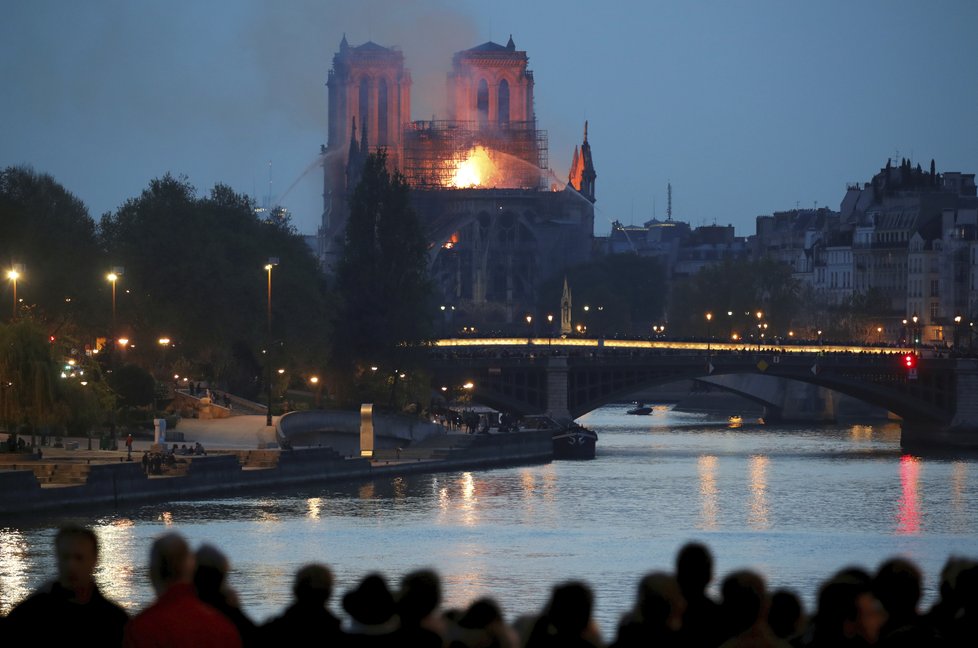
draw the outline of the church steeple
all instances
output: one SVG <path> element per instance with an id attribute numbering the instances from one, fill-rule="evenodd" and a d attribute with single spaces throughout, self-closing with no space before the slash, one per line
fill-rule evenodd
<path id="1" fill-rule="evenodd" d="M 581 170 L 582 172 L 579 150 L 577 145 L 575 145 L 573 156 L 568 178 L 568 184 L 577 191 L 580 191 L 581 187 Z"/>
<path id="2" fill-rule="evenodd" d="M 596 174 L 593 163 L 590 145 L 588 141 L 588 122 L 585 120 L 584 131 L 584 138 L 581 147 L 581 182 L 579 190 L 581 194 L 593 203 L 596 199 L 595 194 L 595 188 Z"/>
<path id="3" fill-rule="evenodd" d="M 563 292 L 561 300 L 561 320 L 560 331 L 561 335 L 569 335 L 572 331 L 571 312 L 572 314 L 572 299 L 566 276 L 564 280 Z"/>

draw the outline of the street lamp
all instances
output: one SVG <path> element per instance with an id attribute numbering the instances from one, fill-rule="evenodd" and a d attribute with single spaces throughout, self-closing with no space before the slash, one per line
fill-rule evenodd
<path id="1" fill-rule="evenodd" d="M 711 312 L 707 312 L 705 316 L 707 321 L 707 332 L 708 344 L 707 349 L 709 354 L 711 350 L 711 343 L 712 339 L 711 332 L 711 324 L 713 316 Z"/>
<path id="2" fill-rule="evenodd" d="M 161 348 L 161 362 L 162 366 L 160 369 L 165 371 L 166 366 L 165 363 L 165 359 L 166 351 L 171 342 L 170 338 L 166 337 L 159 337 L 158 342 Z"/>
<path id="3" fill-rule="evenodd" d="M 525 318 L 528 328 L 528 342 L 530 342 L 532 337 L 532 324 L 533 318 L 531 314 L 527 314 Z"/>
<path id="4" fill-rule="evenodd" d="M 911 318 L 913 325 L 913 329 L 912 333 L 913 337 L 913 346 L 915 350 L 919 342 L 919 332 L 918 325 L 919 319 L 918 314 L 914 313 Z"/>
<path id="5" fill-rule="evenodd" d="M 106 275 L 106 279 L 111 283 L 112 297 L 112 334 L 114 335 L 116 331 L 116 283 L 122 274 L 124 269 L 120 267 L 115 267 Z"/>
<path id="6" fill-rule="evenodd" d="M 272 269 L 279 264 L 279 258 L 275 257 L 270 257 L 267 263 L 264 267 L 267 273 L 267 342 L 266 349 L 267 399 L 266 426 L 272 426 L 272 393 L 271 360 L 272 328 Z"/>
<path id="7" fill-rule="evenodd" d="M 320 379 L 314 375 L 309 378 L 309 382 L 313 385 L 315 392 L 314 407 L 318 409 L 320 406 L 320 398 L 321 390 Z"/>
<path id="8" fill-rule="evenodd" d="M 12 304 L 12 316 L 11 321 L 16 320 L 17 302 L 17 281 L 22 275 L 24 271 L 23 269 L 23 265 L 19 264 L 14 264 L 7 273 L 7 277 L 12 283 L 12 293 L 13 297 Z"/>
<path id="9" fill-rule="evenodd" d="M 962 319 L 962 315 L 956 315 L 954 318 L 955 325 L 954 332 L 954 344 L 955 352 L 957 352 L 957 348 L 959 343 L 959 330 Z"/>

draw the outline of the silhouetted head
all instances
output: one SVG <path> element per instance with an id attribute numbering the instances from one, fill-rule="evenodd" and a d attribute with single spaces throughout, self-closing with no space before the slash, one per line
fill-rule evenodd
<path id="1" fill-rule="evenodd" d="M 412 572 L 402 578 L 398 601 L 398 611 L 403 621 L 417 623 L 431 614 L 441 602 L 441 586 L 439 577 L 435 571 L 425 569 Z"/>
<path id="2" fill-rule="evenodd" d="M 914 564 L 907 560 L 899 558 L 894 558 L 882 563 L 873 581 L 873 591 L 890 616 L 906 617 L 915 615 L 917 606 L 921 595 L 922 576 L 919 570 Z"/>
<path id="3" fill-rule="evenodd" d="M 742 570 L 731 573 L 722 581 L 721 590 L 723 599 L 722 606 L 725 618 L 730 625 L 728 630 L 735 635 L 751 627 L 760 619 L 765 617 L 767 612 L 766 591 L 763 579 L 756 573 L 746 570 Z"/>
<path id="4" fill-rule="evenodd" d="M 591 618 L 594 597 L 590 588 L 582 582 L 569 582 L 554 587 L 550 602 L 548 606 L 547 615 L 551 623 L 560 635 L 580 635 L 587 627 Z"/>
<path id="5" fill-rule="evenodd" d="M 333 584 L 333 575 L 330 569 L 324 565 L 313 563 L 301 567 L 296 573 L 293 585 L 293 593 L 297 602 L 323 607 L 331 596 Z"/>
<path id="6" fill-rule="evenodd" d="M 458 625 L 463 628 L 470 629 L 483 629 L 495 623 L 503 621 L 503 617 L 502 612 L 498 604 L 493 599 L 486 597 L 477 600 L 473 602 L 458 621 Z"/>
<path id="7" fill-rule="evenodd" d="M 678 553 L 676 561 L 676 576 L 681 592 L 686 596 L 703 594 L 707 586 L 712 579 L 713 563 L 712 555 L 707 547 L 700 543 L 691 542 L 683 546 Z"/>
<path id="8" fill-rule="evenodd" d="M 819 592 L 815 631 L 816 643 L 830 645 L 850 640 L 857 637 L 870 644 L 877 642 L 880 630 L 886 619 L 885 615 L 879 602 L 873 594 L 868 574 L 860 574 L 858 570 L 844 570 L 823 585 Z"/>
<path id="9" fill-rule="evenodd" d="M 681 621 L 686 605 L 676 579 L 672 576 L 663 572 L 653 572 L 643 577 L 638 586 L 637 600 L 635 613 L 639 621 L 651 627 L 678 630 L 681 626 Z"/>
<path id="10" fill-rule="evenodd" d="M 60 528 L 55 538 L 55 548 L 58 570 L 58 581 L 63 587 L 76 591 L 90 587 L 94 582 L 94 570 L 97 564 L 99 547 L 97 536 L 91 529 L 78 525 L 67 525 Z"/>
<path id="11" fill-rule="evenodd" d="M 195 554 L 196 564 L 193 581 L 199 596 L 204 599 L 208 599 L 220 592 L 223 586 L 230 568 L 230 564 L 226 556 L 218 549 L 212 545 L 206 544 L 200 547 Z"/>
<path id="12" fill-rule="evenodd" d="M 394 617 L 396 612 L 394 599 L 382 575 L 375 573 L 367 576 L 361 581 L 357 588 L 346 593 L 343 599 L 343 607 L 353 620 L 364 626 L 376 626 L 388 623 Z"/>
<path id="13" fill-rule="evenodd" d="M 172 532 L 159 537 L 152 545 L 150 555 L 149 573 L 151 582 L 157 594 L 162 594 L 171 586 L 178 583 L 190 583 L 194 569 L 193 555 L 185 539 L 178 533 Z"/>
<path id="14" fill-rule="evenodd" d="M 768 614 L 768 625 L 777 637 L 787 639 L 801 633 L 804 613 L 799 596 L 787 590 L 779 590 L 772 593 Z"/>

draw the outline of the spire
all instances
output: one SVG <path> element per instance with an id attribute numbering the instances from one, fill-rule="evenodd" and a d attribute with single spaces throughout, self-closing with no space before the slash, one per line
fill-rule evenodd
<path id="1" fill-rule="evenodd" d="M 568 183 L 575 189 L 579 191 L 581 186 L 581 166 L 578 146 L 575 145 L 572 161 L 568 178 Z"/>
<path id="2" fill-rule="evenodd" d="M 344 31 L 343 36 L 340 45 L 340 51 L 344 51 L 349 48 L 349 45 L 346 36 L 345 32 Z"/>
<path id="3" fill-rule="evenodd" d="M 506 46 L 507 50 L 514 51 L 515 51 L 515 44 L 513 40 L 512 36 L 510 33 L 509 39 Z"/>
<path id="4" fill-rule="evenodd" d="M 571 312 L 572 304 L 571 292 L 569 288 L 567 279 L 565 274 L 564 281 L 563 291 L 561 299 L 561 317 L 560 334 L 567 335 L 572 332 Z"/>
<path id="5" fill-rule="evenodd" d="M 590 145 L 588 141 L 588 122 L 585 120 L 584 136 L 584 140 L 581 146 L 580 172 L 581 178 L 579 191 L 583 195 L 591 202 L 595 202 L 595 186 L 596 174 L 593 163 Z"/>

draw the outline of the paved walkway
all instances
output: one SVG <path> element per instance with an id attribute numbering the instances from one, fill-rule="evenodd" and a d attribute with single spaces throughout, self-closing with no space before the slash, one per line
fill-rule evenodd
<path id="1" fill-rule="evenodd" d="M 279 417 L 273 417 L 273 427 L 266 426 L 266 417 L 262 415 L 240 415 L 222 419 L 205 420 L 197 419 L 181 419 L 175 431 L 183 433 L 185 441 L 176 442 L 179 446 L 185 443 L 192 446 L 196 442 L 200 442 L 206 451 L 257 449 L 275 442 L 274 425 Z M 120 449 L 116 451 L 98 450 L 98 438 L 92 438 L 92 450 L 88 451 L 88 441 L 84 438 L 65 437 L 65 441 L 78 443 L 78 450 L 68 450 L 64 448 L 42 447 L 44 459 L 90 460 L 99 462 L 116 461 L 126 456 L 124 436 L 118 442 Z M 140 460 L 143 450 L 149 450 L 153 439 L 136 438 L 133 447 L 133 459 Z M 5 440 L 6 434 L 0 434 L 0 441 Z M 167 445 L 172 445 L 173 441 L 169 441 Z"/>

